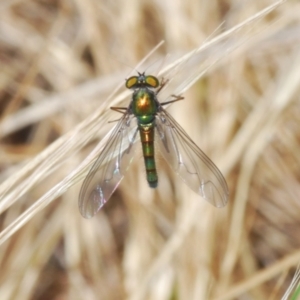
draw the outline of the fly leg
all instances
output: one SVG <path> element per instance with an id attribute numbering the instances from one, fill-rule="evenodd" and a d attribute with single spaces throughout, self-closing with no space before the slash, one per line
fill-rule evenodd
<path id="1" fill-rule="evenodd" d="M 160 103 L 161 105 L 161 106 L 176 102 L 184 99 L 184 97 L 180 95 L 172 95 L 170 96 L 174 98 L 172 100 Z"/>
<path id="2" fill-rule="evenodd" d="M 126 107 L 110 107 L 111 110 L 124 114 L 127 112 L 125 111 L 129 109 Z"/>
<path id="3" fill-rule="evenodd" d="M 156 95 L 159 93 L 168 82 L 170 80 L 162 78 L 159 88 L 156 90 Z"/>
<path id="4" fill-rule="evenodd" d="M 110 107 L 111 110 L 118 112 L 124 115 L 128 113 L 128 108 L 124 107 Z M 124 117 L 121 117 L 121 118 L 114 120 L 108 122 L 108 123 L 112 123 L 118 121 Z"/>

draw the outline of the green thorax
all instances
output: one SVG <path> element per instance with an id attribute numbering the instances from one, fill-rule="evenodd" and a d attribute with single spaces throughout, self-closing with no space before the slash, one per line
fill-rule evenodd
<path id="1" fill-rule="evenodd" d="M 131 106 L 132 108 L 132 112 L 137 118 L 139 123 L 142 124 L 147 124 L 151 123 L 154 119 L 158 109 L 155 92 L 154 92 L 146 87 L 143 87 L 138 89 L 133 93 Z"/>

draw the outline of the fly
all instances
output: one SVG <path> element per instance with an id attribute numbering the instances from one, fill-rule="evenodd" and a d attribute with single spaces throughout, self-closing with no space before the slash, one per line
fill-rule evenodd
<path id="1" fill-rule="evenodd" d="M 138 73 L 138 76 L 133 76 L 127 79 L 125 84 L 126 88 L 133 90 L 132 98 L 128 107 L 110 107 L 123 115 L 113 130 L 107 143 L 89 171 L 82 185 L 79 196 L 79 207 L 81 215 L 86 218 L 91 218 L 98 212 L 109 199 L 122 180 L 134 156 L 138 135 L 141 141 L 147 180 L 150 187 L 155 189 L 158 185 L 158 176 L 156 166 L 155 154 L 156 146 L 171 167 L 192 190 L 216 207 L 223 207 L 227 203 L 229 194 L 227 184 L 222 174 L 216 166 L 190 138 L 183 129 L 163 107 L 164 105 L 184 99 L 183 97 L 173 95 L 170 101 L 160 103 L 156 97 L 166 83 L 163 79 L 161 83 L 155 76 Z"/>

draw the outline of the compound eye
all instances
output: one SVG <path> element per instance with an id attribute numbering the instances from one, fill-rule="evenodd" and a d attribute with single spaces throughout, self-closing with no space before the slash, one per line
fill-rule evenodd
<path id="1" fill-rule="evenodd" d="M 131 88 L 135 88 L 138 83 L 138 78 L 137 76 L 133 76 L 127 79 L 125 84 L 126 88 L 131 89 Z"/>
<path id="2" fill-rule="evenodd" d="M 153 76 L 149 75 L 150 76 L 146 76 L 145 79 L 145 83 L 150 87 L 155 88 L 159 86 L 159 82 L 157 78 Z"/>

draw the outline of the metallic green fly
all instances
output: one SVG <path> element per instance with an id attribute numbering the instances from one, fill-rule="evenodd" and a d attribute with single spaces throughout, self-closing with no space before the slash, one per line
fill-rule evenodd
<path id="1" fill-rule="evenodd" d="M 158 184 L 158 178 L 155 160 L 155 145 L 159 149 L 163 156 L 171 167 L 192 190 L 217 207 L 224 207 L 228 200 L 228 189 L 227 184 L 222 174 L 212 161 L 206 156 L 188 136 L 182 128 L 162 106 L 183 99 L 183 97 L 172 95 L 173 100 L 160 103 L 156 97 L 167 82 L 162 80 L 161 84 L 156 77 L 139 72 L 137 76 L 132 76 L 126 80 L 126 88 L 133 90 L 132 99 L 128 107 L 111 107 L 112 110 L 122 113 L 122 116 L 113 130 L 106 145 L 92 166 L 82 185 L 79 196 L 79 208 L 83 217 L 90 218 L 96 214 L 109 199 L 122 180 L 134 155 L 138 138 L 141 142 L 148 184 L 152 188 L 156 188 Z"/>

